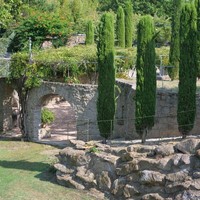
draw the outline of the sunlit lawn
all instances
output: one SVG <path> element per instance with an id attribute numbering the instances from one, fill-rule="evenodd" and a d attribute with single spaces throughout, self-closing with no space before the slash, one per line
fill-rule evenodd
<path id="1" fill-rule="evenodd" d="M 68 188 L 58 185 L 55 180 L 55 176 L 50 167 L 55 160 L 55 157 L 52 155 L 57 149 L 46 145 L 42 145 L 33 143 L 28 143 L 17 141 L 0 141 L 0 200 L 91 200 L 92 198 L 85 193 L 87 192 L 81 192 L 77 190 L 68 189 Z"/>

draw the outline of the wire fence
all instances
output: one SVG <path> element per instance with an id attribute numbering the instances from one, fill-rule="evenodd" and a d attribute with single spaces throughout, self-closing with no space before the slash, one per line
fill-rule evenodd
<path id="1" fill-rule="evenodd" d="M 160 138 L 160 139 L 168 137 L 173 137 L 182 136 L 179 130 L 187 130 L 189 135 L 199 135 L 200 126 L 199 122 L 200 118 L 196 117 L 194 124 L 189 119 L 191 118 L 185 119 L 186 123 L 178 125 L 177 118 L 177 114 L 171 114 L 173 115 L 159 116 L 147 116 L 144 118 L 123 118 L 111 120 L 102 120 L 98 121 L 93 119 L 84 119 L 80 120 L 66 121 L 68 129 L 65 133 L 69 135 L 68 139 L 70 139 L 70 127 L 76 127 L 77 138 L 86 141 L 93 140 L 102 138 L 100 136 L 98 127 L 101 123 L 107 127 L 109 137 L 108 138 L 109 140 L 113 140 L 117 138 L 122 138 L 128 140 L 132 140 L 140 138 L 139 132 L 143 132 L 145 127 L 140 130 L 135 128 L 135 125 L 138 119 L 143 120 L 146 118 L 154 118 L 154 124 L 151 129 L 148 130 L 147 138 Z M 179 114 L 187 114 L 195 111 L 193 110 L 189 111 L 180 112 Z"/>

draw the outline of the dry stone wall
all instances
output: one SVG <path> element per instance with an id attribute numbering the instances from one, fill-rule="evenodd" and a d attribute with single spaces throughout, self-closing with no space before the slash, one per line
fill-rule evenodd
<path id="1" fill-rule="evenodd" d="M 200 200 L 200 139 L 189 138 L 180 142 L 176 141 L 155 143 L 157 142 L 146 145 L 134 144 L 126 146 L 115 146 L 103 145 L 99 143 L 86 143 L 82 141 L 69 141 L 68 147 L 60 151 L 58 158 L 59 158 L 59 162 L 53 166 L 57 169 L 56 175 L 58 183 L 67 187 L 83 190 L 88 190 L 99 199 L 107 198 L 111 200 L 190 200 Z"/>

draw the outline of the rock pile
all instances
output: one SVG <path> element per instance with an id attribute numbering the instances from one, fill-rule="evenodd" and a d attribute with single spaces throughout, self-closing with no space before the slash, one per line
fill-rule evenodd
<path id="1" fill-rule="evenodd" d="M 59 184 L 72 188 L 83 190 L 89 190 L 95 194 L 100 199 L 106 198 L 111 199 L 122 200 L 126 199 L 133 200 L 196 200 L 200 199 L 200 139 L 196 139 L 192 138 L 178 142 L 171 142 L 158 144 L 146 145 L 135 144 L 125 147 L 112 147 L 98 143 L 90 144 L 83 142 L 83 141 L 71 140 L 68 147 L 60 151 L 59 156 L 59 163 L 55 164 L 57 180 Z"/>

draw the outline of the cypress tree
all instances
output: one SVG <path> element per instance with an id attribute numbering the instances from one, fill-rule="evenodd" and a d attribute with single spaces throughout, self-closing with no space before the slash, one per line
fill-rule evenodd
<path id="1" fill-rule="evenodd" d="M 117 41 L 118 39 L 117 45 L 120 47 L 124 48 L 125 46 L 125 20 L 124 11 L 122 7 L 120 5 L 117 12 L 117 26 L 116 28 L 117 32 L 116 36 L 117 34 Z"/>
<path id="2" fill-rule="evenodd" d="M 196 0 L 195 3 L 196 3 L 197 15 L 197 60 L 198 58 L 197 62 L 198 72 L 197 76 L 200 77 L 200 0 Z"/>
<path id="3" fill-rule="evenodd" d="M 113 121 L 115 113 L 115 94 L 114 90 L 115 86 L 115 78 L 114 55 L 114 22 L 113 15 L 109 13 L 105 13 L 101 18 L 101 20 L 99 26 L 99 38 L 97 46 L 98 64 L 98 70 L 99 74 L 98 81 L 98 88 L 97 111 L 97 115 L 98 125 L 100 133 L 101 136 L 105 138 L 105 141 L 111 135 L 113 128 Z"/>
<path id="4" fill-rule="evenodd" d="M 181 22 L 180 29 L 180 57 L 179 80 L 178 104 L 177 116 L 178 126 L 180 132 L 183 136 L 184 139 L 189 133 L 192 129 L 194 125 L 196 109 L 196 85 L 197 63 L 197 28 L 196 24 L 197 16 L 196 10 L 194 4 L 190 3 L 184 4 L 181 14 L 181 19 L 180 17 Z"/>
<path id="5" fill-rule="evenodd" d="M 179 36 L 180 22 L 181 4 L 182 0 L 174 0 L 173 2 L 173 6 L 174 10 L 172 18 L 172 28 L 171 41 L 169 57 L 169 61 L 171 66 L 173 66 L 173 68 L 168 68 L 168 72 L 171 79 L 172 80 L 178 78 L 179 63 L 180 57 L 180 47 Z"/>
<path id="6" fill-rule="evenodd" d="M 94 29 L 92 21 L 90 21 L 92 20 L 88 21 L 86 31 L 86 45 L 90 45 L 94 43 Z"/>
<path id="7" fill-rule="evenodd" d="M 128 1 L 125 5 L 125 11 L 124 9 L 125 13 L 125 47 L 132 47 L 133 33 L 133 21 L 132 23 L 133 17 L 133 9 L 131 1 Z"/>
<path id="8" fill-rule="evenodd" d="M 144 143 L 148 132 L 154 125 L 154 120 L 156 101 L 156 79 L 155 56 L 155 46 L 154 25 L 151 16 L 148 15 L 141 18 L 138 25 L 137 36 L 137 44 L 138 42 L 137 51 L 136 70 L 137 74 L 135 104 L 135 124 L 136 130 L 142 139 L 142 143 Z"/>

